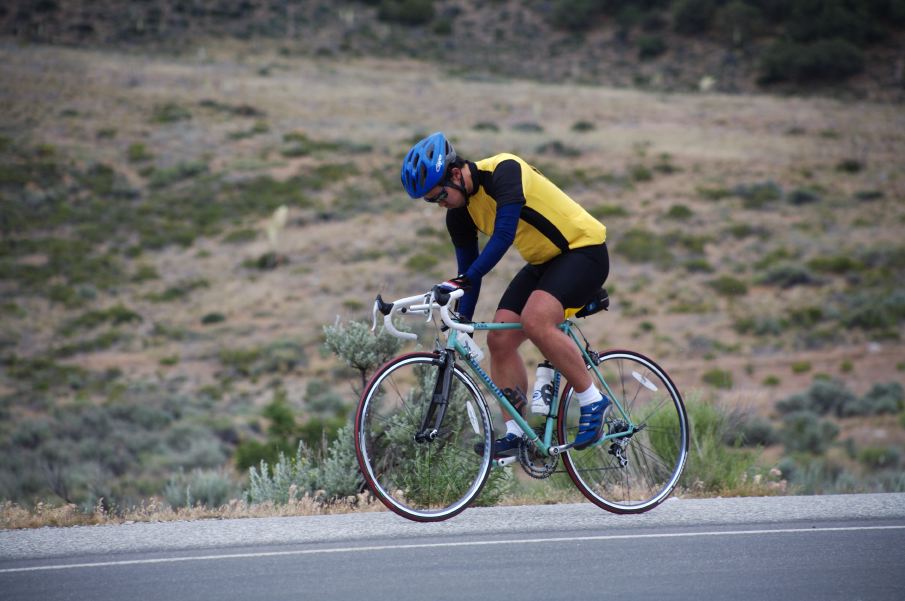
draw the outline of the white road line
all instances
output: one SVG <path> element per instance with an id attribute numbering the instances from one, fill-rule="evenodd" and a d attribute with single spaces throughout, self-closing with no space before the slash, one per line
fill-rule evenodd
<path id="1" fill-rule="evenodd" d="M 631 540 L 756 535 L 890 530 L 905 530 L 905 524 L 885 526 L 837 527 L 722 531 L 646 534 L 610 535 L 501 540 L 365 546 L 250 553 L 158 558 L 86 563 L 53 565 L 0 569 L 0 574 L 135 565 L 148 565 L 152 564 L 258 558 L 384 551 L 398 551 L 416 549 L 465 547 L 474 546 L 502 545 L 567 542 L 587 542 Z"/>

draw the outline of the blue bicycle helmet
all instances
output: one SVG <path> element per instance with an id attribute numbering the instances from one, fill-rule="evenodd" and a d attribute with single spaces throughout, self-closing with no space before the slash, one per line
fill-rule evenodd
<path id="1" fill-rule="evenodd" d="M 411 148 L 404 159 L 401 171 L 401 180 L 404 188 L 411 198 L 420 198 L 444 180 L 449 165 L 455 161 L 457 157 L 455 150 L 442 132 L 436 132 L 420 141 Z"/>

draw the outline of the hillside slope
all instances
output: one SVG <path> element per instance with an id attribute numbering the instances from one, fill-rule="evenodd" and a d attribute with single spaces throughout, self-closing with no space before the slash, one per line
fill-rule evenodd
<path id="1" fill-rule="evenodd" d="M 20 41 L 106 48 L 151 48 L 164 52 L 193 48 L 206 39 L 232 39 L 279 45 L 284 55 L 344 58 L 417 58 L 474 77 L 510 76 L 548 82 L 588 83 L 671 92 L 695 91 L 701 86 L 728 93 L 799 93 L 902 102 L 905 97 L 905 10 L 900 0 L 878 0 L 868 3 L 837 0 L 792 0 L 783 3 L 764 0 L 662 0 L 589 2 L 585 0 L 498 0 L 490 2 L 467 0 L 345 0 L 340 2 L 283 0 L 250 3 L 239 0 L 200 2 L 165 0 L 139 3 L 13 0 L 0 7 L 0 34 Z"/>
<path id="2" fill-rule="evenodd" d="M 322 425 L 343 416 L 354 401 L 355 375 L 322 351 L 322 328 L 336 319 L 365 319 L 375 293 L 390 297 L 414 294 L 455 271 L 440 209 L 406 199 L 397 185 L 401 153 L 420 135 L 443 128 L 467 158 L 508 150 L 525 156 L 607 224 L 612 252 L 612 310 L 581 325 L 593 345 L 633 348 L 658 358 L 688 397 L 714 399 L 770 416 L 776 401 L 807 387 L 818 373 L 861 396 L 878 383 L 905 382 L 905 245 L 905 186 L 900 167 L 905 130 L 901 107 L 882 103 L 708 94 L 655 94 L 586 85 L 552 85 L 502 77 L 473 82 L 413 61 L 313 59 L 287 56 L 275 48 L 229 42 L 177 56 L 5 44 L 0 49 L 0 126 L 0 228 L 0 337 L 3 450 L 0 497 L 25 499 L 48 492 L 76 500 L 157 494 L 173 471 L 229 465 L 238 441 L 264 437 L 260 409 L 280 394 L 297 414 Z M 889 415 L 844 421 L 840 437 L 859 445 L 902 444 L 905 431 Z M 486 317 L 521 261 L 511 252 L 486 283 L 478 312 Z M 288 206 L 286 224 L 273 243 L 266 234 L 274 210 Z"/>

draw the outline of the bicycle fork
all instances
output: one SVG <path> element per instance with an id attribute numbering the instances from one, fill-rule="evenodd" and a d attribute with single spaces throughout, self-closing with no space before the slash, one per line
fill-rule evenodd
<path id="1" fill-rule="evenodd" d="M 414 436 L 414 440 L 419 443 L 429 442 L 434 440 L 439 436 L 440 428 L 447 409 L 451 382 L 454 368 L 454 360 L 450 351 L 444 349 L 439 351 L 439 370 L 428 409 L 423 418 L 420 429 Z"/>

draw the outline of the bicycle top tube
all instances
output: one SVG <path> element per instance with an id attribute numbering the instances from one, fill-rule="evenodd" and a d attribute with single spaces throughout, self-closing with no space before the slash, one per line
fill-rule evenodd
<path id="1" fill-rule="evenodd" d="M 434 311 L 439 310 L 441 319 L 446 326 L 453 330 L 470 334 L 475 331 L 514 330 L 523 328 L 520 322 L 477 322 L 469 323 L 460 321 L 450 311 L 450 302 L 459 298 L 464 294 L 464 290 L 459 289 L 449 293 L 438 292 L 436 287 L 427 293 L 403 298 L 390 303 L 384 302 L 380 295 L 376 298 L 372 312 L 373 319 L 371 331 L 376 329 L 378 312 L 383 315 L 384 327 L 391 334 L 396 337 L 409 340 L 417 340 L 417 334 L 398 330 L 393 322 L 393 318 L 396 314 L 417 315 L 425 315 L 428 322 L 432 320 Z M 571 321 L 566 319 L 559 325 L 560 329 L 567 330 L 571 328 Z"/>

